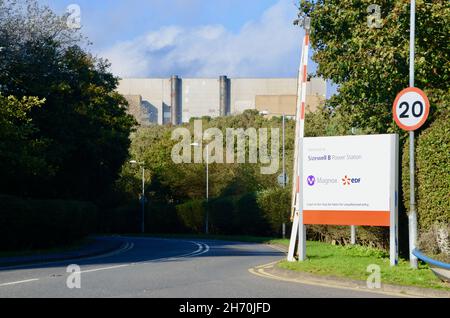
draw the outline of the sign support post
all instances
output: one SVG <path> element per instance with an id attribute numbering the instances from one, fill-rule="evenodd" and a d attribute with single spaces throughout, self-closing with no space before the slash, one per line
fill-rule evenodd
<path id="1" fill-rule="evenodd" d="M 418 269 L 418 261 L 412 251 L 416 248 L 417 240 L 417 217 L 415 195 L 415 133 L 413 129 L 409 134 L 410 144 L 409 150 L 410 164 L 410 212 L 408 217 L 409 219 L 409 239 L 410 261 L 411 268 Z M 415 9 L 416 5 L 415 0 L 411 0 L 411 6 L 410 10 L 411 15 L 410 24 L 410 87 L 415 87 L 415 15 Z"/>
<path id="2" fill-rule="evenodd" d="M 390 250 L 390 266 L 398 266 L 398 205 L 399 197 L 398 193 L 399 181 L 399 174 L 398 170 L 399 162 L 399 135 L 392 135 L 391 146 L 391 152 L 393 155 L 390 162 L 391 166 L 390 187 Z"/>
<path id="3" fill-rule="evenodd" d="M 293 23 L 303 26 L 305 30 L 304 42 L 302 48 L 302 55 L 299 70 L 297 102 L 295 147 L 294 162 L 293 199 L 293 223 L 287 260 L 291 262 L 295 260 L 294 256 L 297 237 L 298 235 L 298 260 L 303 262 L 306 258 L 306 227 L 303 221 L 303 200 L 302 196 L 303 164 L 302 160 L 303 152 L 304 124 L 305 120 L 306 104 L 307 67 L 309 56 L 309 39 L 311 22 L 309 17 L 305 17 L 301 22 L 299 18 Z"/>

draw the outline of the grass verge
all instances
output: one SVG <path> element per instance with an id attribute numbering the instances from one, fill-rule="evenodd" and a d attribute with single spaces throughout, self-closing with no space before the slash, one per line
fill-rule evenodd
<path id="1" fill-rule="evenodd" d="M 450 291 L 450 285 L 441 282 L 431 271 L 427 265 L 423 264 L 419 264 L 419 269 L 415 270 L 411 269 L 408 261 L 400 259 L 398 266 L 392 267 L 390 265 L 388 253 L 377 249 L 359 246 L 334 246 L 328 243 L 316 242 L 307 242 L 307 260 L 303 262 L 296 262 L 292 263 L 284 261 L 279 264 L 280 268 L 326 276 L 343 277 L 358 280 L 366 280 L 370 274 L 366 268 L 373 263 L 381 267 L 381 282 L 385 284 L 389 284 L 438 289 Z M 285 245 L 289 244 L 287 240 L 276 240 Z"/>

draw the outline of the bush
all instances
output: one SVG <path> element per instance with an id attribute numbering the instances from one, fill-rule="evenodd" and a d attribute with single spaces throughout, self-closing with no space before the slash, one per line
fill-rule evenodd
<path id="1" fill-rule="evenodd" d="M 236 201 L 238 197 L 234 196 L 228 196 L 226 197 L 221 197 L 213 200 L 209 202 L 208 207 L 210 221 L 210 225 L 211 233 L 218 234 L 243 234 L 239 232 L 241 227 L 238 218 L 238 213 L 236 205 Z"/>
<path id="2" fill-rule="evenodd" d="M 140 231 L 141 209 L 139 203 L 131 203 L 117 207 L 117 208 L 102 211 L 102 216 L 100 221 L 101 227 L 101 231 L 104 233 L 117 233 L 119 234 L 136 233 Z"/>
<path id="3" fill-rule="evenodd" d="M 150 201 L 150 202 L 146 211 L 146 231 L 157 233 L 170 233 L 181 232 L 184 230 L 180 220 L 177 215 L 177 209 L 173 205 L 155 202 Z"/>
<path id="4" fill-rule="evenodd" d="M 88 202 L 53 200 L 29 200 L 11 196 L 6 196 L 2 195 L 0 198 L 0 250 L 30 249 L 43 248 L 66 245 L 93 233 L 97 230 L 97 207 L 93 204 Z"/>
<path id="5" fill-rule="evenodd" d="M 416 152 L 417 207 L 419 228 L 421 232 L 425 232 L 431 229 L 435 223 L 449 224 L 450 220 L 450 199 L 449 201 L 450 186 L 450 115 L 442 114 L 430 127 L 422 132 L 418 138 Z M 404 174 L 402 178 L 404 197 L 404 204 L 409 212 L 409 153 L 407 150 L 409 145 L 408 142 L 405 146 L 403 161 L 403 168 Z"/>
<path id="6" fill-rule="evenodd" d="M 256 235 L 263 236 L 271 234 L 270 225 L 265 218 L 260 208 L 257 203 L 257 197 L 256 193 L 247 193 L 239 198 L 236 202 L 237 215 L 237 221 L 240 226 L 240 234 L 249 235 Z"/>
<path id="7" fill-rule="evenodd" d="M 351 243 L 350 226 L 339 226 L 317 225 L 307 225 L 307 233 L 308 239 L 330 243 L 337 245 L 347 245 Z M 389 246 L 389 229 L 384 227 L 365 227 L 357 226 L 357 243 L 360 245 L 383 249 L 387 250 Z"/>
<path id="8" fill-rule="evenodd" d="M 291 212 L 290 214 L 291 206 L 291 189 L 287 188 L 272 188 L 270 189 L 264 190 L 257 193 L 257 203 L 266 221 L 270 224 L 272 234 L 281 234 L 282 230 L 282 223 L 290 224 L 290 220 Z"/>
<path id="9" fill-rule="evenodd" d="M 441 224 L 435 223 L 429 230 L 422 232 L 419 240 L 418 245 L 421 251 L 430 256 L 438 259 L 448 263 L 450 262 L 450 224 Z"/>
<path id="10" fill-rule="evenodd" d="M 203 231 L 205 210 L 205 204 L 203 200 L 193 200 L 177 206 L 176 205 L 177 215 L 183 226 L 188 230 L 195 233 L 202 233 Z"/>

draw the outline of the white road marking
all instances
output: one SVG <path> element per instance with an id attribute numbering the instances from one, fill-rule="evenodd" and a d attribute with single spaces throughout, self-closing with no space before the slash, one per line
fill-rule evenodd
<path id="1" fill-rule="evenodd" d="M 150 262 L 143 262 L 131 263 L 114 266 L 84 270 L 79 273 L 90 273 L 95 272 L 115 269 L 128 267 L 136 265 L 142 265 L 151 264 L 155 262 L 175 260 L 180 259 L 202 255 L 206 253 L 210 250 L 210 246 L 208 244 L 191 241 L 182 241 L 192 243 L 198 246 L 197 250 L 189 253 L 178 256 L 174 256 L 165 258 L 157 259 Z M 121 249 L 114 251 L 110 253 L 94 257 L 80 259 L 80 261 L 96 259 L 119 254 L 132 249 L 134 247 L 134 243 L 127 242 Z M 40 279 L 31 279 L 27 280 L 15 282 L 0 284 L 0 287 L 4 286 L 8 286 L 18 284 L 32 282 Z M 47 264 L 67 263 L 69 260 L 65 261 L 57 262 L 51 262 Z M 27 265 L 28 267 L 33 265 Z M 42 263 L 38 265 L 43 265 Z"/>
<path id="2" fill-rule="evenodd" d="M 33 269 L 33 267 L 38 266 L 54 265 L 63 264 L 70 264 L 71 262 L 78 261 L 83 262 L 81 261 L 100 259 L 120 254 L 130 250 L 134 247 L 134 243 L 125 242 L 122 247 L 116 250 L 103 254 L 95 256 L 83 258 L 76 259 L 76 258 L 72 259 L 68 259 L 59 261 L 41 262 L 34 263 L 23 265 L 12 266 L 4 267 L 0 267 L 0 270 L 6 270 L 29 269 Z"/>
<path id="3" fill-rule="evenodd" d="M 101 271 L 113 269 L 121 268 L 130 266 L 132 264 L 125 264 L 121 265 L 113 266 L 108 267 L 92 269 L 90 270 L 85 270 L 78 273 L 87 273 Z"/>
<path id="4" fill-rule="evenodd" d="M 20 284 L 32 282 L 40 280 L 38 279 L 28 279 L 30 280 L 25 280 L 13 282 L 0 284 L 0 287 L 15 285 Z"/>

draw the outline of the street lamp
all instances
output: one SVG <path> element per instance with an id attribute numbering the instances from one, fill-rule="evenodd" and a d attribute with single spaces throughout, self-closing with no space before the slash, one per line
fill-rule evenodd
<path id="1" fill-rule="evenodd" d="M 138 166 L 142 167 L 142 191 L 140 203 L 141 203 L 142 211 L 142 218 L 141 231 L 143 235 L 145 232 L 145 169 L 144 162 L 139 162 L 135 160 L 132 160 L 128 162 L 132 165 L 140 165 Z"/>
<path id="2" fill-rule="evenodd" d="M 206 203 L 205 230 L 205 234 L 209 235 L 209 213 L 208 209 L 209 195 L 209 144 L 207 144 L 206 147 L 206 201 L 207 205 Z M 196 147 L 200 147 L 202 146 L 198 143 L 192 143 L 191 146 Z"/>
<path id="3" fill-rule="evenodd" d="M 282 167 L 283 171 L 282 173 L 283 179 L 283 183 L 282 187 L 286 189 L 287 183 L 286 165 L 285 162 L 285 130 L 286 114 L 284 113 L 272 113 L 266 110 L 260 112 L 260 115 L 264 116 L 273 115 L 281 115 L 282 117 Z M 285 237 L 285 230 L 286 226 L 284 222 L 283 221 L 282 228 L 282 233 L 284 239 Z"/>

